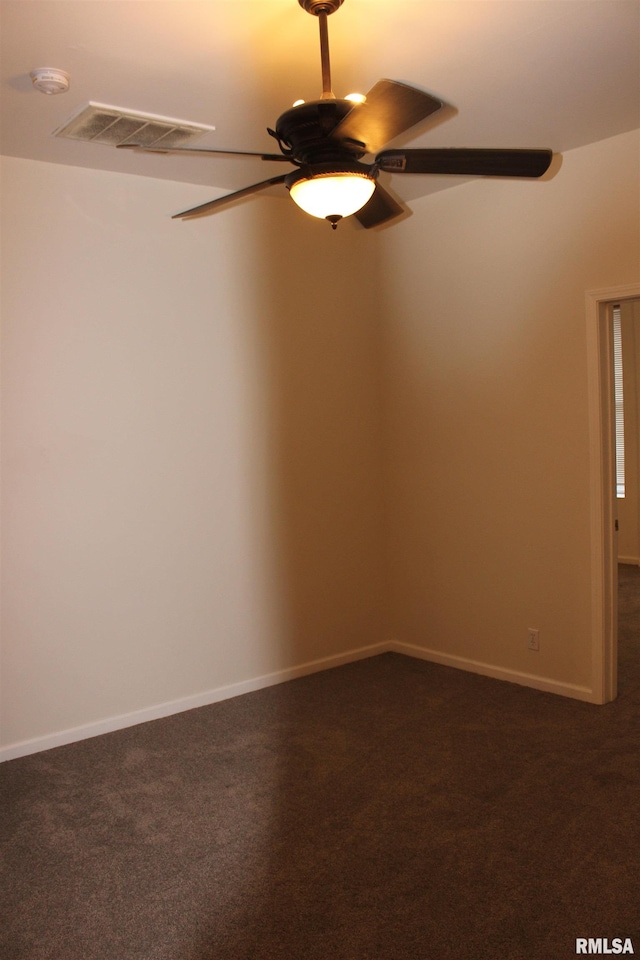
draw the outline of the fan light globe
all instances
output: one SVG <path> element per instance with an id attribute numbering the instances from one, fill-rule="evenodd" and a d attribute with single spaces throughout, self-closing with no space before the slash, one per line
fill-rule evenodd
<path id="1" fill-rule="evenodd" d="M 325 174 L 299 179 L 290 186 L 290 194 L 296 204 L 303 210 L 312 216 L 322 219 L 333 217 L 340 218 L 350 216 L 362 208 L 372 196 L 375 188 L 375 180 L 365 174 L 349 172 Z"/>

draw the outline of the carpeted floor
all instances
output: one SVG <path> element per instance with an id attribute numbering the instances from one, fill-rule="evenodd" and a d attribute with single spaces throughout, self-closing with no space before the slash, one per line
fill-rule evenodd
<path id="1" fill-rule="evenodd" d="M 1 960 L 526 960 L 561 960 L 575 956 L 575 938 L 632 937 L 636 954 L 640 953 L 640 568 L 623 567 L 620 578 L 620 692 L 616 703 L 597 707 L 392 654 L 357 663 L 215 705 L 4 764 L 0 769 L 4 863 L 0 949 Z"/>

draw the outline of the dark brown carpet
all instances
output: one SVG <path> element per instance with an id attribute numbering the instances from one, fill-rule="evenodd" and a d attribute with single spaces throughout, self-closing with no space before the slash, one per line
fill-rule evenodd
<path id="1" fill-rule="evenodd" d="M 601 708 L 391 654 L 330 671 L 208 707 L 4 764 L 1 769 L 3 865 L 1 960 L 438 960 L 553 960 L 574 957 L 576 937 L 632 937 L 640 955 L 640 735 L 640 569 L 624 567 L 620 579 L 620 691 L 618 701 Z"/>

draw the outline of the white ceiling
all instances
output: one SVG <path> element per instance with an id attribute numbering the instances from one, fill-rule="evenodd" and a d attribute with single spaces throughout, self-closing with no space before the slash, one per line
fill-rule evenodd
<path id="1" fill-rule="evenodd" d="M 317 99 L 321 92 L 318 23 L 293 0 L 0 0 L 2 154 L 53 162 L 210 185 L 213 195 L 282 173 L 282 166 L 253 160 L 143 155 L 96 144 L 54 138 L 50 134 L 89 100 L 217 127 L 194 145 L 274 153 L 275 143 L 265 131 L 296 98 Z M 635 0 L 348 0 L 329 20 L 333 88 L 337 96 L 369 89 L 380 77 L 406 81 L 446 101 L 447 108 L 403 136 L 397 143 L 414 146 L 551 148 L 558 153 L 640 127 L 640 4 Z M 72 76 L 67 94 L 46 97 L 32 88 L 29 71 L 44 66 L 62 68 Z M 405 177 L 394 179 L 394 192 L 410 199 L 458 182 L 455 178 Z"/>

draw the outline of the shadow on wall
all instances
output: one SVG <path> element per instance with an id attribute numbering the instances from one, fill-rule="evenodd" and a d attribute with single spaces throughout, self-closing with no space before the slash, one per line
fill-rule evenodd
<path id="1" fill-rule="evenodd" d="M 262 259 L 265 300 L 270 310 L 262 316 L 262 330 L 268 353 L 270 421 L 273 427 L 268 450 L 270 473 L 275 479 L 272 504 L 287 623 L 287 646 L 295 651 L 293 662 L 304 662 L 365 647 L 385 640 L 381 612 L 381 457 L 379 428 L 380 272 L 375 266 L 376 240 L 347 222 L 335 234 L 325 223 L 311 219 L 289 203 L 284 210 L 273 204 L 273 212 L 265 206 L 264 250 L 274 252 Z M 279 239 L 277 250 L 272 242 L 276 231 Z"/>
<path id="2" fill-rule="evenodd" d="M 251 214 L 257 227 L 255 250 L 248 261 L 253 292 L 260 307 L 253 332 L 264 378 L 252 399 L 265 407 L 261 419 L 265 431 L 256 467 L 265 487 L 260 493 L 264 569 L 260 573 L 271 621 L 268 634 L 284 665 L 301 664 L 370 646 L 386 639 L 382 581 L 382 513 L 379 396 L 381 272 L 376 261 L 378 239 L 346 221 L 334 233 L 327 224 L 307 217 L 287 199 L 254 198 Z M 313 833 L 318 798 L 309 798 L 309 820 L 298 820 L 291 834 L 292 809 L 300 810 L 301 798 L 286 795 L 299 764 L 316 763 L 307 746 L 291 741 L 287 732 L 302 706 L 295 697 L 279 700 L 281 739 L 270 743 L 268 758 L 248 742 L 246 756 L 241 750 L 229 761 L 239 775 L 251 756 L 266 768 L 259 795 L 236 815 L 246 821 L 246 858 L 240 876 L 236 870 L 212 911 L 211 924 L 188 956 L 190 960 L 229 957 L 259 956 L 265 929 L 278 924 L 274 911 L 282 909 L 283 895 L 273 878 L 291 875 L 291 862 L 300 862 L 300 885 L 306 888 L 305 917 L 295 915 L 290 922 L 306 925 L 312 938 L 318 904 L 313 906 L 316 878 L 305 876 L 305 847 Z M 326 736 L 337 736 L 335 761 L 344 747 L 338 731 L 316 730 L 326 763 Z M 263 892 L 260 902 L 247 902 L 244 889 Z M 326 770 L 327 789 L 331 792 L 334 772 Z M 334 885 L 331 867 L 324 883 Z M 256 835 L 256 808 L 261 807 Z"/>

